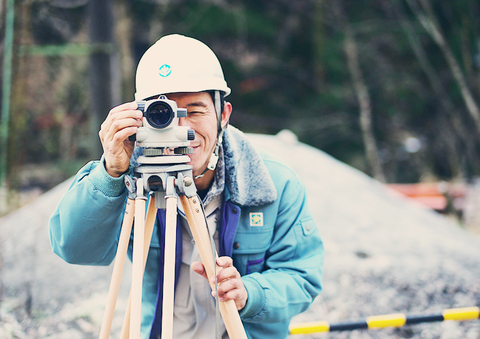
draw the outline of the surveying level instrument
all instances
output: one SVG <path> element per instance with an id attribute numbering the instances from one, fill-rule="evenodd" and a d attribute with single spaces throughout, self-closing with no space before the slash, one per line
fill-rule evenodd
<path id="1" fill-rule="evenodd" d="M 192 173 L 192 166 L 187 164 L 191 159 L 185 154 L 151 156 L 149 151 L 137 160 L 140 165 L 134 168 L 134 177 L 125 176 L 125 183 L 129 193 L 116 255 L 106 307 L 99 339 L 109 338 L 118 293 L 132 228 L 133 220 L 135 224 L 133 232 L 132 278 L 130 294 L 121 334 L 121 339 L 140 339 L 142 286 L 145 267 L 156 217 L 156 209 L 166 209 L 166 217 L 162 319 L 161 339 L 169 339 L 173 337 L 175 261 L 175 253 L 177 218 L 177 198 L 181 202 L 192 234 L 208 277 L 215 275 L 217 270 L 216 261 L 217 255 L 213 249 L 212 240 L 209 233 L 201 200 L 198 196 Z M 218 307 L 230 339 L 248 339 L 233 299 L 225 302 L 219 302 Z M 145 211 L 147 199 L 149 201 L 146 216 Z M 211 284 L 212 290 L 216 286 Z"/>

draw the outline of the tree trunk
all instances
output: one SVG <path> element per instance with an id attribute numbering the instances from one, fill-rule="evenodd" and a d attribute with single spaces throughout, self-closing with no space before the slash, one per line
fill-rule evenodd
<path id="1" fill-rule="evenodd" d="M 111 0 L 90 0 L 88 5 L 89 27 L 89 35 L 91 44 L 97 49 L 90 55 L 90 82 L 91 100 L 90 104 L 91 118 L 91 131 L 92 135 L 91 154 L 91 158 L 101 158 L 102 150 L 98 135 L 101 124 L 107 115 L 113 104 L 112 95 L 112 87 L 113 82 L 111 69 L 112 67 L 112 55 L 108 47 L 113 48 L 113 6 Z"/>
<path id="2" fill-rule="evenodd" d="M 129 8 L 124 1 L 117 2 L 117 8 L 119 9 L 116 30 L 116 38 L 118 42 L 120 53 L 120 60 L 122 72 L 121 85 L 121 100 L 133 100 L 135 91 L 134 81 L 135 73 L 135 62 L 132 47 L 133 24 Z"/>
<path id="3" fill-rule="evenodd" d="M 435 97 L 439 102 L 444 111 L 448 116 L 452 127 L 455 132 L 455 137 L 461 140 L 465 147 L 466 151 L 466 155 L 473 167 L 478 167 L 478 157 L 475 148 L 475 139 L 472 138 L 462 122 L 458 109 L 453 103 L 434 68 L 430 62 L 424 49 L 416 34 L 413 26 L 403 11 L 398 1 L 394 1 L 392 8 L 395 13 L 411 47 L 413 52 L 426 76 L 430 85 L 434 91 Z M 463 171 L 460 175 L 464 175 Z"/>
<path id="4" fill-rule="evenodd" d="M 362 72 L 359 63 L 358 52 L 354 35 L 348 24 L 345 27 L 345 36 L 344 47 L 347 59 L 348 66 L 352 79 L 353 87 L 357 97 L 360 108 L 360 125 L 362 132 L 368 164 L 373 174 L 374 178 L 382 182 L 386 181 L 379 157 L 372 126 L 372 115 L 371 102 L 367 87 L 364 81 Z"/>
<path id="5" fill-rule="evenodd" d="M 471 117 L 474 121 L 480 134 L 480 110 L 472 94 L 471 93 L 461 68 L 455 56 L 447 42 L 434 15 L 431 5 L 428 0 L 420 0 L 425 14 L 421 11 L 413 0 L 407 0 L 406 2 L 424 28 L 439 47 L 443 54 L 452 73 L 452 74 L 458 85 L 462 96 L 468 111 Z"/>
<path id="6" fill-rule="evenodd" d="M 314 83 L 315 87 L 318 92 L 322 92 L 325 87 L 324 72 L 325 74 L 324 65 L 324 52 L 327 39 L 325 29 L 323 22 L 323 18 L 324 14 L 323 9 L 323 4 L 324 0 L 316 0 L 313 5 L 313 25 L 312 29 L 313 49 L 314 57 L 313 61 Z"/>

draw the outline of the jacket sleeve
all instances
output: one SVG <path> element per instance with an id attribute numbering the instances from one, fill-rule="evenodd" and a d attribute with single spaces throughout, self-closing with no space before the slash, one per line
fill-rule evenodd
<path id="1" fill-rule="evenodd" d="M 109 177 L 102 160 L 88 163 L 77 173 L 72 184 L 63 197 L 50 219 L 49 226 L 50 241 L 53 251 L 67 262 L 74 264 L 95 265 L 109 265 L 115 256 L 127 194 L 124 182 L 124 176 L 117 178 Z"/>
<path id="2" fill-rule="evenodd" d="M 297 177 L 294 175 L 280 185 L 276 179 L 277 192 L 279 193 L 278 200 L 275 204 L 277 214 L 273 233 L 269 248 L 265 254 L 265 270 L 243 276 L 242 280 L 248 292 L 247 304 L 240 312 L 243 321 L 254 323 L 266 323 L 289 322 L 292 317 L 308 308 L 322 288 L 324 249 L 319 233 L 307 205 L 305 187 Z"/>

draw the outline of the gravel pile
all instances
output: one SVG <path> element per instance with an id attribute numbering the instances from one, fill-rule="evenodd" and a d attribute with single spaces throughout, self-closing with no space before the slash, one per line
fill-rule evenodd
<path id="1" fill-rule="evenodd" d="M 282 133 L 276 137 L 256 135 L 250 137 L 258 146 L 276 155 L 293 168 L 304 181 L 307 187 L 310 206 L 326 247 L 324 290 L 308 311 L 294 318 L 292 323 L 324 320 L 332 323 L 361 320 L 369 316 L 396 313 L 411 315 L 439 314 L 446 308 L 480 306 L 480 237 L 467 232 L 452 221 L 403 198 L 364 174 L 340 163 L 322 152 L 304 145 L 300 146 L 290 134 Z M 474 338 L 480 338 L 480 320 L 461 322 L 452 321 L 408 326 L 395 329 L 365 330 L 318 334 L 306 336 L 294 336 L 300 338 Z"/>
<path id="2" fill-rule="evenodd" d="M 70 180 L 63 183 L 22 208 L 0 219 L 0 339 L 21 338 L 38 338 L 73 339 L 98 338 L 110 282 L 112 267 L 96 267 L 72 265 L 66 263 L 52 252 L 49 242 L 48 229 L 48 220 L 62 196 L 70 184 Z M 112 329 L 112 338 L 119 337 L 129 288 L 130 265 L 126 265 L 119 299 L 117 303 L 117 312 Z"/>
<path id="3" fill-rule="evenodd" d="M 410 315 L 441 313 L 446 308 L 480 306 L 480 237 L 467 232 L 454 223 L 399 196 L 374 180 L 315 149 L 296 142 L 294 136 L 286 132 L 278 136 L 249 135 L 250 139 L 257 145 L 278 156 L 298 173 L 307 186 L 310 206 L 325 243 L 326 251 L 324 290 L 307 311 L 293 319 L 292 323 L 323 320 L 333 323 L 363 319 L 372 315 L 403 313 Z M 0 338 L 97 338 L 101 324 L 112 267 L 86 267 L 66 264 L 52 253 L 48 240 L 47 220 L 70 183 L 65 182 L 28 205 L 0 219 Z M 368 330 L 295 336 L 299 338 L 480 338 L 480 320 L 461 322 L 445 322 L 408 326 L 395 329 Z M 128 280 L 123 283 L 111 338 L 117 337 L 123 318 L 123 310 L 129 287 Z M 124 281 L 131 276 L 127 265 Z"/>

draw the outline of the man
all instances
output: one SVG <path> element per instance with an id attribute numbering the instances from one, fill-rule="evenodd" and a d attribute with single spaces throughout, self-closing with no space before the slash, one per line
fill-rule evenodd
<path id="1" fill-rule="evenodd" d="M 189 155 L 197 190 L 203 201 L 209 230 L 215 241 L 219 254 L 217 263 L 221 268 L 217 273 L 218 291 L 211 292 L 208 281 L 216 279 L 206 275 L 183 212 L 179 206 L 178 230 L 182 230 L 176 247 L 181 249 L 181 255 L 177 257 L 178 277 L 175 290 L 174 338 L 213 338 L 215 334 L 215 299 L 211 296 L 217 294 L 220 300 L 234 300 L 246 332 L 249 338 L 287 338 L 290 319 L 307 308 L 321 290 L 322 271 L 324 251 L 318 232 L 307 206 L 304 186 L 292 171 L 268 155 L 261 154 L 251 146 L 242 133 L 231 126 L 227 128 L 233 105 L 223 99 L 231 92 L 223 77 L 223 71 L 214 53 L 200 41 L 179 35 L 169 35 L 159 40 L 144 54 L 137 68 L 135 100 L 148 100 L 163 95 L 177 103 L 178 107 L 187 109 L 187 117 L 179 119 L 179 125 L 186 125 L 195 130 L 195 139 L 190 143 L 194 153 Z M 113 108 L 102 125 L 99 134 L 104 150 L 102 159 L 88 164 L 79 171 L 72 185 L 61 201 L 50 222 L 50 239 L 54 251 L 66 261 L 77 264 L 108 265 L 114 258 L 127 195 L 124 180 L 124 175 L 131 175 L 142 149 L 129 140 L 142 124 L 142 113 L 137 109 L 137 102 L 129 102 Z M 142 306 L 142 338 L 157 338 L 160 332 L 161 317 L 163 270 L 164 213 L 159 210 L 145 271 Z M 222 326 L 222 338 L 228 337 Z"/>

